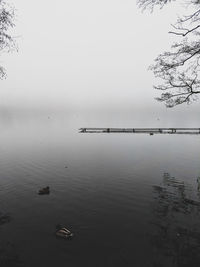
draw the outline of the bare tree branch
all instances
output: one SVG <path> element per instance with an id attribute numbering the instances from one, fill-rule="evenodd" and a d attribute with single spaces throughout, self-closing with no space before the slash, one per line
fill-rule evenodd
<path id="1" fill-rule="evenodd" d="M 192 32 L 196 30 L 200 27 L 200 25 L 197 26 L 189 30 L 187 29 L 177 29 L 180 30 L 186 30 L 186 32 L 185 33 L 181 33 L 170 31 L 169 33 L 177 35 L 179 35 L 183 36 L 183 37 Z"/>
<path id="2" fill-rule="evenodd" d="M 0 51 L 1 51 L 5 50 L 10 51 L 15 47 L 15 43 L 13 38 L 12 37 L 9 33 L 9 29 L 13 27 L 14 27 L 13 19 L 14 17 L 14 11 L 4 0 L 0 0 Z M 4 68 L 1 65 L 0 67 L 0 79 L 4 78 L 6 75 Z"/>
<path id="3" fill-rule="evenodd" d="M 187 4 L 187 11 L 191 9 L 191 13 L 178 18 L 176 23 L 172 25 L 175 31 L 170 31 L 169 33 L 173 34 L 180 38 L 178 42 L 174 43 L 171 47 L 171 51 L 165 52 L 159 55 L 155 60 L 155 64 L 150 67 L 156 77 L 162 80 L 162 84 L 154 86 L 155 89 L 164 91 L 161 96 L 156 98 L 157 100 L 165 103 L 167 107 L 171 107 L 185 103 L 189 104 L 198 99 L 198 94 L 200 94 L 200 54 L 200 0 L 184 0 L 181 2 Z M 138 4 L 140 8 L 153 10 L 154 7 L 159 5 L 161 8 L 168 3 L 173 2 L 173 0 L 138 0 Z"/>

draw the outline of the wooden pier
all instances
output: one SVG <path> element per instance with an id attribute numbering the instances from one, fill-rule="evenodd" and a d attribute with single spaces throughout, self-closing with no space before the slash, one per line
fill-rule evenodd
<path id="1" fill-rule="evenodd" d="M 80 128 L 79 131 L 81 133 L 147 133 L 151 135 L 156 134 L 200 134 L 200 128 Z"/>

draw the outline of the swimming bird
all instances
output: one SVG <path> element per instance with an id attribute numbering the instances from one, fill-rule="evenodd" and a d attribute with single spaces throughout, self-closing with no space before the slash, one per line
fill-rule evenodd
<path id="1" fill-rule="evenodd" d="M 61 227 L 60 230 L 58 226 L 57 228 L 58 230 L 56 232 L 56 236 L 59 237 L 66 239 L 70 238 L 73 236 L 73 232 L 72 234 L 71 231 L 64 227 Z"/>
<path id="2" fill-rule="evenodd" d="M 45 187 L 39 190 L 38 194 L 40 195 L 49 194 L 50 193 L 50 189 L 48 185 L 47 187 Z"/>

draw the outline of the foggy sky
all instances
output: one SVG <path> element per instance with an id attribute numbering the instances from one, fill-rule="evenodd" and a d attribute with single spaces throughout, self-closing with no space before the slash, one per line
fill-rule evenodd
<path id="1" fill-rule="evenodd" d="M 154 99 L 158 93 L 151 87 L 155 82 L 153 75 L 147 68 L 159 53 L 169 49 L 171 44 L 175 37 L 168 34 L 170 23 L 175 22 L 177 14 L 181 13 L 181 9 L 173 4 L 168 6 L 162 10 L 156 10 L 153 14 L 139 10 L 135 0 L 104 0 L 100 1 L 88 0 L 78 0 L 70 1 L 66 0 L 52 1 L 47 0 L 39 1 L 15 0 L 13 4 L 16 10 L 16 25 L 14 32 L 20 51 L 8 54 L 4 52 L 1 56 L 1 63 L 7 70 L 7 79 L 1 82 L 0 98 L 3 105 L 34 107 L 89 108 L 111 108 L 115 109 L 132 108 L 145 108 L 149 107 L 164 109 L 163 104 L 158 103 Z M 192 108 L 197 107 L 197 103 Z"/>

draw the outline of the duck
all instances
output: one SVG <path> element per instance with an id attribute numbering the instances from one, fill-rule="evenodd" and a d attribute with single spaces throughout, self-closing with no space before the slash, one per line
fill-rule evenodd
<path id="1" fill-rule="evenodd" d="M 49 194 L 50 193 L 50 189 L 48 185 L 47 187 L 45 187 L 39 190 L 38 194 L 40 195 Z"/>
<path id="2" fill-rule="evenodd" d="M 73 233 L 71 231 L 64 227 L 60 227 L 62 228 L 58 228 L 56 232 L 56 236 L 59 237 L 66 239 L 68 239 L 72 237 L 73 235 Z"/>

